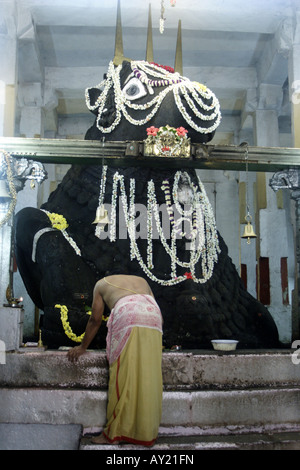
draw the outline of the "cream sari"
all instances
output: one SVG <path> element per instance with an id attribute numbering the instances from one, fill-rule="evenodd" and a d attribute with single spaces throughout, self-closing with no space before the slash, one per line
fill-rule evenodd
<path id="1" fill-rule="evenodd" d="M 112 311 L 108 322 L 107 347 L 107 355 L 110 367 L 107 415 L 107 422 L 103 433 L 109 442 L 124 441 L 147 446 L 153 445 L 157 437 L 161 418 L 162 400 L 162 372 L 161 368 L 162 354 L 162 318 L 160 310 L 153 296 L 137 294 L 123 297 L 117 303 Z"/>

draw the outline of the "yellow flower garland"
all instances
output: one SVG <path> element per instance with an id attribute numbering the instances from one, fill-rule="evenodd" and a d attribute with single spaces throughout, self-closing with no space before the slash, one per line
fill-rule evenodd
<path id="1" fill-rule="evenodd" d="M 56 304 L 55 307 L 56 308 L 60 309 L 60 314 L 62 323 L 66 336 L 75 342 L 82 342 L 85 333 L 81 334 L 83 335 L 78 336 L 74 334 L 68 321 L 68 308 L 64 305 Z M 91 312 L 86 312 L 87 314 L 91 314 Z"/>
<path id="2" fill-rule="evenodd" d="M 74 333 L 73 332 L 70 325 L 68 321 L 68 308 L 64 305 L 56 304 L 55 307 L 56 308 L 60 309 L 60 313 L 61 319 L 65 334 L 73 341 L 76 342 L 82 342 L 85 332 L 82 335 L 78 336 Z M 102 320 L 107 321 L 109 317 L 105 317 L 103 314 L 102 319 Z M 86 314 L 91 315 L 92 311 L 86 311 Z"/>
<path id="3" fill-rule="evenodd" d="M 66 229 L 69 226 L 65 218 L 61 215 L 60 214 L 47 212 L 47 214 L 51 222 L 53 228 L 55 228 L 62 231 Z"/>

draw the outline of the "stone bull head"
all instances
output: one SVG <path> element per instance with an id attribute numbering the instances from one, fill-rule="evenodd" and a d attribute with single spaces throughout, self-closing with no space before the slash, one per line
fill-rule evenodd
<path id="1" fill-rule="evenodd" d="M 86 90 L 86 102 L 88 107 L 97 117 L 93 127 L 86 133 L 86 139 L 99 140 L 104 137 L 108 140 L 116 141 L 137 140 L 143 140 L 147 134 L 146 129 L 154 124 L 158 128 L 165 125 L 188 128 L 190 137 L 193 142 L 205 143 L 211 140 L 221 120 L 220 106 L 217 98 L 207 87 L 197 82 L 193 82 L 175 72 L 171 67 L 165 67 L 143 61 L 124 61 L 121 65 L 115 66 L 113 62 L 110 63 L 106 77 L 98 86 Z"/>

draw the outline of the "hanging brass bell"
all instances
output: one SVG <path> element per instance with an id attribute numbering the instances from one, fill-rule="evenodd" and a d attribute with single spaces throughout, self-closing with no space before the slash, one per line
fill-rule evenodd
<path id="1" fill-rule="evenodd" d="M 104 226 L 110 223 L 108 216 L 108 212 L 104 207 L 104 205 L 102 205 L 98 207 L 96 213 L 96 217 L 94 221 L 93 220 L 93 224 L 100 224 Z"/>
<path id="2" fill-rule="evenodd" d="M 4 179 L 0 179 L 0 198 L 6 199 L 10 199 L 11 197 L 7 190 L 7 188 L 6 181 Z"/>
<path id="3" fill-rule="evenodd" d="M 251 238 L 257 238 L 257 236 L 254 231 L 251 222 L 248 220 L 244 230 L 244 232 L 241 238 L 247 238 L 247 244 L 250 244 L 251 242 Z"/>

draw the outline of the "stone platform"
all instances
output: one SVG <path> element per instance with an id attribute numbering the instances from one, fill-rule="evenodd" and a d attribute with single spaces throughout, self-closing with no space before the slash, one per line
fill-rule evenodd
<path id="1" fill-rule="evenodd" d="M 163 408 L 159 439 L 154 447 L 158 449 L 269 448 L 300 448 L 300 366 L 292 361 L 293 350 L 257 350 L 224 352 L 210 351 L 163 352 L 163 379 L 164 383 Z M 34 434 L 35 427 L 47 426 L 52 438 L 46 440 L 48 446 L 55 449 L 62 443 L 57 441 L 58 431 L 65 427 L 74 437 L 72 446 L 85 450 L 94 449 L 101 446 L 91 445 L 89 436 L 100 431 L 105 422 L 107 394 L 108 370 L 104 351 L 90 351 L 75 364 L 68 362 L 65 351 L 55 351 L 23 348 L 18 351 L 6 353 L 6 364 L 0 364 L 0 439 L 4 448 L 11 445 L 11 441 L 5 444 L 5 437 L 24 430 L 24 424 Z M 133 446 L 108 446 L 116 448 L 129 449 Z M 30 445 L 43 446 L 32 441 Z M 68 440 L 66 446 L 72 445 Z"/>

